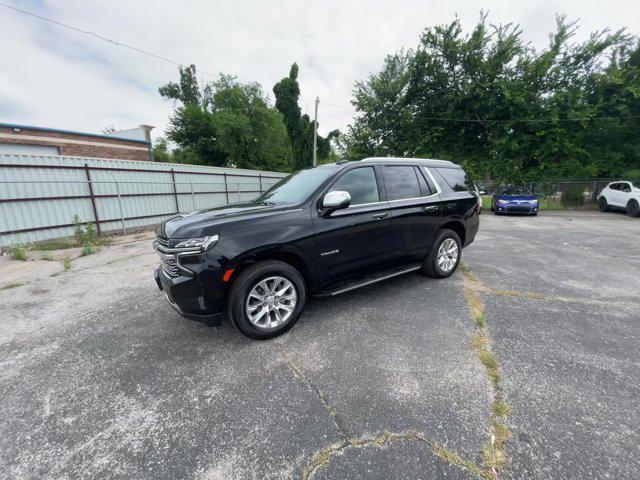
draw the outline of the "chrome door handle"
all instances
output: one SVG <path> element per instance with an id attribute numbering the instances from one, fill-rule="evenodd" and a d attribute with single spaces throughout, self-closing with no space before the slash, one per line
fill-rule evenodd
<path id="1" fill-rule="evenodd" d="M 372 218 L 375 220 L 379 220 L 387 217 L 390 214 L 387 212 L 383 213 L 381 213 L 372 215 Z"/>
<path id="2" fill-rule="evenodd" d="M 431 205 L 429 206 L 423 206 L 422 209 L 426 212 L 432 212 L 437 210 L 438 208 L 438 206 L 436 205 Z"/>

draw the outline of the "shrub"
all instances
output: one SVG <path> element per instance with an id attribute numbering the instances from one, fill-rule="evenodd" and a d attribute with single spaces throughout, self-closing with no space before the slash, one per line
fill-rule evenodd
<path id="1" fill-rule="evenodd" d="M 91 254 L 95 252 L 94 251 L 93 248 L 89 245 L 85 245 L 82 250 L 81 252 L 81 256 L 86 256 Z"/>
<path id="2" fill-rule="evenodd" d="M 74 232 L 74 236 L 78 244 L 82 246 L 89 246 L 97 244 L 99 239 L 94 225 L 90 222 L 84 226 L 81 222 L 79 216 L 76 214 L 73 219 L 75 225 Z"/>
<path id="3" fill-rule="evenodd" d="M 584 191 L 584 187 L 569 187 L 568 189 L 562 192 L 561 199 L 561 204 L 566 208 L 576 208 L 582 206 L 585 202 Z"/>
<path id="4" fill-rule="evenodd" d="M 27 256 L 25 247 L 21 245 L 13 245 L 8 248 L 8 252 L 7 252 L 10 258 L 14 260 L 25 261 L 27 260 Z"/>

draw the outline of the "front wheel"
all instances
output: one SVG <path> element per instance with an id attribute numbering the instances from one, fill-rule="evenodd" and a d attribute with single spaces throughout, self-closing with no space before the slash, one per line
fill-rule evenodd
<path id="1" fill-rule="evenodd" d="M 425 258 L 421 269 L 421 273 L 427 276 L 435 278 L 447 278 L 456 270 L 460 262 L 462 246 L 460 239 L 457 233 L 448 229 L 441 229 L 437 235 L 432 250 Z"/>
<path id="2" fill-rule="evenodd" d="M 304 281 L 300 273 L 291 265 L 281 261 L 273 260 L 267 260 L 255 264 L 242 271 L 234 283 L 229 295 L 228 310 L 230 321 L 239 331 L 250 338 L 262 340 L 272 338 L 286 332 L 296 323 L 304 308 L 306 300 L 306 289 Z"/>
<path id="3" fill-rule="evenodd" d="M 639 217 L 640 215 L 640 207 L 637 201 L 633 199 L 628 202 L 626 209 L 628 215 L 632 217 Z"/>

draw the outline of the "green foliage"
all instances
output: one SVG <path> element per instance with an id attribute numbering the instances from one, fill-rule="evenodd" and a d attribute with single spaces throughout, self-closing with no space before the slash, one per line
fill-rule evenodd
<path id="1" fill-rule="evenodd" d="M 82 224 L 78 215 L 74 215 L 73 221 L 75 226 L 74 229 L 74 236 L 76 240 L 77 244 L 84 247 L 99 244 L 99 238 L 94 226 L 91 222 L 90 222 L 85 225 Z"/>
<path id="2" fill-rule="evenodd" d="M 240 168 L 278 170 L 291 170 L 291 148 L 281 113 L 268 104 L 268 99 L 257 82 L 241 84 L 232 76 L 221 74 L 218 80 L 199 88 L 195 66 L 180 69 L 180 82 L 169 82 L 158 90 L 163 97 L 180 103 L 171 116 L 167 134 L 167 138 L 179 146 L 169 153 L 166 139 L 159 139 L 154 147 L 154 159 L 163 162 L 192 163 L 219 166 L 232 166 Z"/>
<path id="3" fill-rule="evenodd" d="M 465 166 L 474 177 L 512 183 L 534 180 L 604 176 L 617 176 L 638 163 L 640 156 L 640 119 L 631 117 L 640 115 L 640 51 L 635 40 L 622 32 L 597 31 L 582 43 L 573 43 L 575 25 L 558 16 L 557 27 L 546 50 L 537 51 L 522 39 L 522 30 L 513 24 L 491 26 L 483 13 L 472 33 L 465 35 L 459 20 L 424 30 L 416 50 L 401 51 L 387 57 L 381 71 L 355 84 L 353 104 L 361 114 L 339 141 L 346 158 L 357 159 L 367 156 L 409 156 L 450 159 Z M 607 119 L 593 117 L 628 117 Z M 607 65 L 604 61 L 608 55 L 611 59 Z"/>
<path id="4" fill-rule="evenodd" d="M 52 255 L 47 253 L 41 255 L 41 260 L 48 261 L 52 261 L 54 260 Z"/>
<path id="5" fill-rule="evenodd" d="M 12 245 L 8 248 L 7 253 L 11 259 L 21 261 L 26 261 L 27 257 L 26 248 L 22 245 Z"/>
<path id="6" fill-rule="evenodd" d="M 584 187 L 570 187 L 561 193 L 561 203 L 563 207 L 568 208 L 576 208 L 581 206 L 585 204 Z"/>
<path id="7" fill-rule="evenodd" d="M 63 268 L 64 270 L 68 270 L 71 269 L 72 265 L 71 261 L 69 258 L 65 258 L 63 262 Z"/>
<path id="8" fill-rule="evenodd" d="M 94 253 L 94 249 L 89 245 L 84 245 L 81 252 L 80 256 L 86 256 Z"/>
<path id="9" fill-rule="evenodd" d="M 635 168 L 637 169 L 632 169 L 628 170 L 621 175 L 621 178 L 627 180 L 640 180 L 640 168 Z"/>
<path id="10" fill-rule="evenodd" d="M 273 90 L 276 98 L 276 107 L 283 115 L 287 133 L 291 143 L 292 155 L 292 167 L 294 171 L 309 167 L 313 162 L 313 143 L 314 121 L 310 120 L 309 115 L 301 115 L 301 110 L 298 104 L 300 93 L 299 85 L 297 80 L 298 72 L 298 67 L 295 62 L 291 67 L 289 75 L 273 86 Z M 338 131 L 334 130 L 325 138 L 317 134 L 317 143 L 318 163 L 324 163 L 332 153 L 331 140 L 339 135 Z"/>

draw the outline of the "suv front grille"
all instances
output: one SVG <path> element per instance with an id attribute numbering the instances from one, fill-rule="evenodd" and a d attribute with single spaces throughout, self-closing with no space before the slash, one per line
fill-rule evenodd
<path id="1" fill-rule="evenodd" d="M 161 262 L 163 270 L 167 276 L 172 277 L 178 277 L 180 274 L 180 270 L 176 263 L 176 259 L 175 255 L 158 252 Z"/>
<path id="2" fill-rule="evenodd" d="M 531 207 L 529 206 L 507 206 L 506 211 L 512 213 L 530 213 L 531 211 Z"/>

